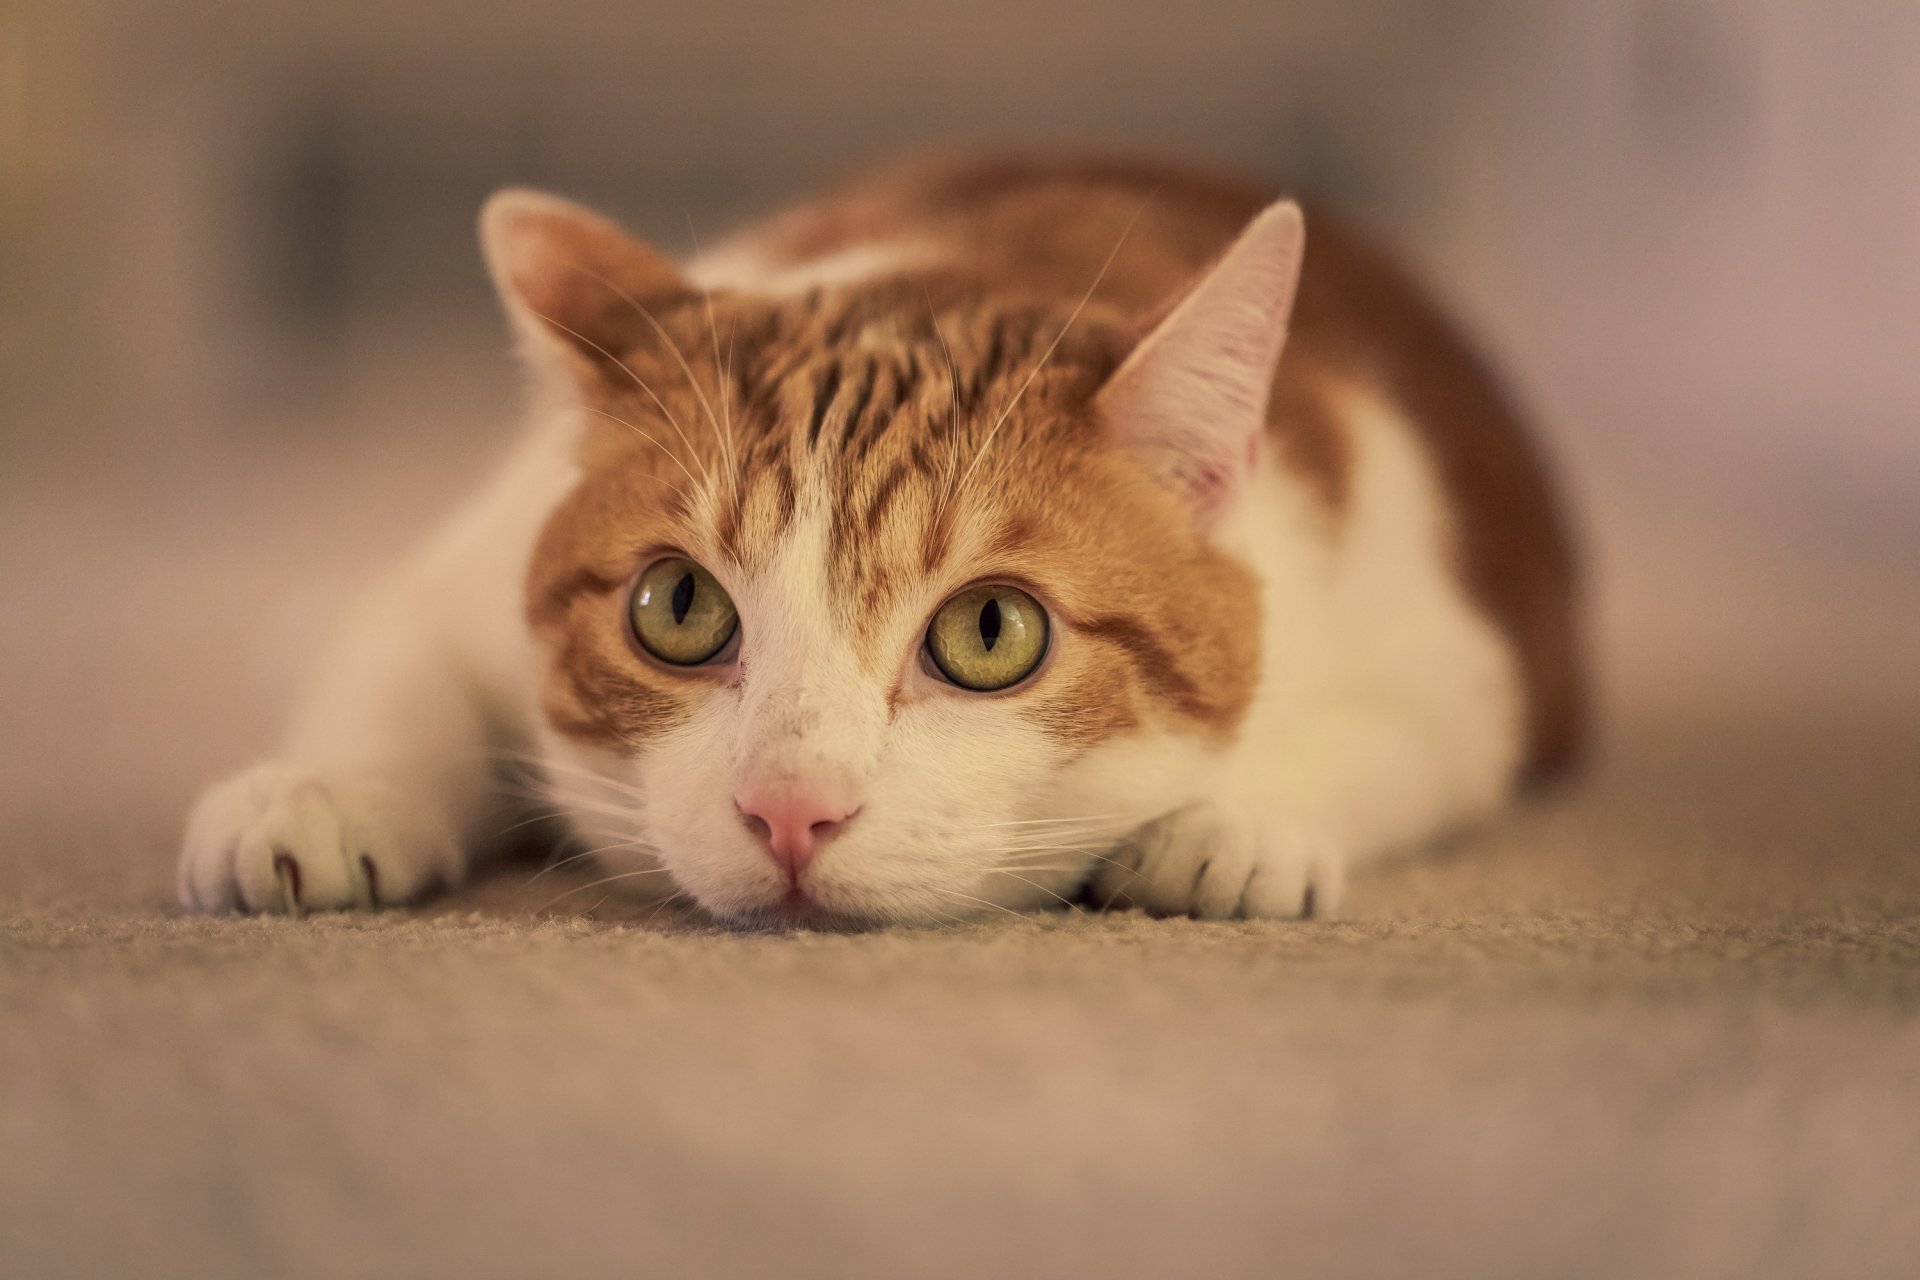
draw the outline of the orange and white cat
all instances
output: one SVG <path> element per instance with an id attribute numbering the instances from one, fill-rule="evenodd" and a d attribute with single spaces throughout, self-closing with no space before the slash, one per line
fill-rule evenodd
<path id="1" fill-rule="evenodd" d="M 1582 735 L 1571 555 L 1542 468 L 1489 375 L 1400 273 L 1327 220 L 1238 182 L 1177 168 L 1119 162 L 988 159 L 927 163 L 891 170 L 763 223 L 682 267 L 580 207 L 526 191 L 501 192 L 480 219 L 484 253 L 533 372 L 538 404 L 525 442 L 491 484 L 370 594 L 345 629 L 276 757 L 210 790 L 192 815 L 179 873 L 181 899 L 196 910 L 324 909 L 399 904 L 456 881 L 511 816 L 499 794 L 501 761 L 534 759 L 552 803 L 623 884 L 688 896 L 719 919 L 740 924 L 928 922 L 1085 896 L 1200 917 L 1296 917 L 1332 909 L 1347 867 L 1494 813 L 1523 779 L 1567 764 Z"/>

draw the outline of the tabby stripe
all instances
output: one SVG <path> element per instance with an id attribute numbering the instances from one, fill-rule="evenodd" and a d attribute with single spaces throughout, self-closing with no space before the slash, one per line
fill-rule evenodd
<path id="1" fill-rule="evenodd" d="M 869 360 L 864 367 L 865 376 L 849 407 L 841 417 L 840 441 L 843 452 L 851 437 L 851 433 L 864 416 L 871 400 L 879 374 L 877 363 Z"/>
<path id="2" fill-rule="evenodd" d="M 1181 671 L 1172 655 L 1138 619 L 1120 615 L 1106 615 L 1079 623 L 1081 630 L 1120 649 L 1155 693 L 1189 716 L 1204 721 L 1218 721 L 1222 711 L 1206 701 L 1189 678 Z"/>
<path id="3" fill-rule="evenodd" d="M 875 536 L 888 509 L 897 497 L 901 486 L 908 477 L 909 469 L 904 463 L 896 462 L 878 484 L 863 518 L 863 525 L 869 537 Z"/>
<path id="4" fill-rule="evenodd" d="M 970 411 L 977 411 L 986 392 L 998 375 L 1001 364 L 1005 357 L 1006 334 L 1004 317 L 995 316 L 991 326 L 989 344 L 986 354 L 967 390 L 967 403 Z"/>
<path id="5" fill-rule="evenodd" d="M 862 407 L 862 419 L 858 426 L 850 419 L 848 455 L 854 465 L 863 464 L 874 445 L 878 443 L 892 422 L 902 400 L 903 385 L 900 368 L 891 364 L 881 366 L 876 362 L 872 388 L 875 393 Z M 884 380 L 884 392 L 880 388 Z"/>
<path id="6" fill-rule="evenodd" d="M 817 446 L 826 416 L 838 394 L 841 385 L 842 373 L 840 365 L 836 363 L 830 367 L 815 394 L 807 437 L 808 449 L 812 450 Z"/>
<path id="7" fill-rule="evenodd" d="M 561 577 L 544 592 L 530 612 L 530 620 L 536 625 L 545 625 L 557 621 L 563 617 L 575 599 L 584 594 L 608 595 L 625 584 L 626 579 L 611 577 L 589 566 L 580 566 Z"/>
<path id="8" fill-rule="evenodd" d="M 790 461 L 783 453 L 773 473 L 780 510 L 780 526 L 782 531 L 791 525 L 797 505 L 797 490 L 795 477 Z"/>

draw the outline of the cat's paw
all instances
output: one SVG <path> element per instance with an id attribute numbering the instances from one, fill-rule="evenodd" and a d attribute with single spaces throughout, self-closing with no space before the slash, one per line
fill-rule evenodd
<path id="1" fill-rule="evenodd" d="M 403 904 L 460 879 L 461 864 L 454 834 L 446 822 L 382 783 L 331 776 L 272 761 L 211 787 L 199 800 L 189 820 L 177 878 L 179 900 L 190 910 L 299 913 Z"/>
<path id="2" fill-rule="evenodd" d="M 1337 841 L 1316 833 L 1309 827 L 1239 816 L 1219 805 L 1199 804 L 1177 812 L 1144 827 L 1103 866 L 1092 887 L 1094 901 L 1109 906 L 1135 905 L 1157 915 L 1184 915 L 1207 919 L 1290 919 L 1333 916 L 1344 889 L 1345 853 Z"/>

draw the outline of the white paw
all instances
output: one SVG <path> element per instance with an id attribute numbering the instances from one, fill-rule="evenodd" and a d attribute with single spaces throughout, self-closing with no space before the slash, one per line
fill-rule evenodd
<path id="1" fill-rule="evenodd" d="M 331 776 L 271 761 L 242 773 L 205 791 L 191 814 L 178 871 L 178 895 L 185 908 L 200 911 L 301 912 L 396 905 L 413 900 L 435 887 L 456 884 L 461 869 L 456 840 L 446 822 L 382 783 Z"/>
<path id="2" fill-rule="evenodd" d="M 1344 858 L 1337 842 L 1276 821 L 1241 818 L 1214 804 L 1200 804 L 1174 813 L 1142 829 L 1104 865 L 1091 890 L 1095 901 L 1108 906 L 1135 905 L 1157 915 L 1184 915 L 1209 919 L 1266 919 L 1327 918 L 1336 913 L 1344 887 Z"/>

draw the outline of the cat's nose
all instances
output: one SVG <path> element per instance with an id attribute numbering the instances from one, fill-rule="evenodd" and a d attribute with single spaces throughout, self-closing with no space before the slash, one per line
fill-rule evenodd
<path id="1" fill-rule="evenodd" d="M 762 847 L 795 887 L 821 846 L 840 833 L 859 811 L 859 806 L 824 791 L 791 791 L 769 792 L 746 791 L 735 796 L 735 804 L 745 823 Z"/>

